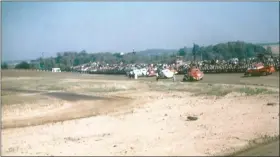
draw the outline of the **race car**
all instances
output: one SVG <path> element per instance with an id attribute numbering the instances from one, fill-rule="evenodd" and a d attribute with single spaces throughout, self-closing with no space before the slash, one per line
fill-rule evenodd
<path id="1" fill-rule="evenodd" d="M 142 77 L 147 76 L 148 72 L 146 68 L 142 68 L 138 69 L 136 68 L 132 68 L 131 70 L 127 72 L 127 76 L 130 78 L 135 78 L 135 75 L 137 75 L 137 77 Z"/>
<path id="2" fill-rule="evenodd" d="M 195 67 L 191 68 L 190 68 L 184 76 L 183 81 L 198 81 L 203 79 L 204 75 L 204 73 L 199 69 Z"/>
<path id="3" fill-rule="evenodd" d="M 170 69 L 170 71 L 172 71 L 175 75 L 179 73 L 178 72 L 176 69 Z"/>
<path id="4" fill-rule="evenodd" d="M 252 66 L 252 67 L 247 69 L 244 74 L 244 76 L 264 76 L 271 75 L 274 71 L 275 73 L 275 69 L 274 66 L 270 65 L 266 65 L 266 66 L 261 63 L 259 63 Z"/>
<path id="5" fill-rule="evenodd" d="M 149 69 L 147 72 L 147 77 L 150 77 L 157 76 L 156 70 L 154 69 Z"/>
<path id="6" fill-rule="evenodd" d="M 168 69 L 162 69 L 164 70 L 160 70 L 157 74 L 156 78 L 157 82 L 159 79 L 173 79 L 173 81 L 174 83 L 176 79 L 175 76 L 175 72 Z"/>

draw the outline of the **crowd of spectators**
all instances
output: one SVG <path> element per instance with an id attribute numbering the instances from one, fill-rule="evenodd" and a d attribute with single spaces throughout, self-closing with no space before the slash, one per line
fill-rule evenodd
<path id="1" fill-rule="evenodd" d="M 174 69 L 178 71 L 178 73 L 184 73 L 185 69 L 190 67 L 191 66 L 197 66 L 201 70 L 208 73 L 215 72 L 223 73 L 224 72 L 243 72 L 247 69 L 260 62 L 257 59 L 253 58 L 249 58 L 251 59 L 234 62 L 222 60 L 201 61 L 195 62 L 184 62 L 180 65 L 172 64 L 148 64 L 144 63 L 140 64 L 122 64 L 124 63 L 116 64 L 104 64 L 97 62 L 93 62 L 73 67 L 72 66 L 72 71 L 84 72 L 86 73 L 107 74 L 125 74 L 129 71 L 136 68 L 137 69 L 143 69 L 141 68 L 150 69 L 154 69 L 163 68 Z M 262 62 L 265 64 L 273 65 L 276 69 L 277 70 L 279 70 L 279 58 L 276 58 L 272 59 L 268 59 Z"/>

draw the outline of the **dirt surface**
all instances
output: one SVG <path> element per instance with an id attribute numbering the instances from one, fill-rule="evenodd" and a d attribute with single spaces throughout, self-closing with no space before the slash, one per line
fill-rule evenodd
<path id="1" fill-rule="evenodd" d="M 242 74 L 208 74 L 202 82 L 187 82 L 183 83 L 178 81 L 173 83 L 172 80 L 160 80 L 156 83 L 155 78 L 140 78 L 136 80 L 130 80 L 123 76 L 88 75 L 82 74 L 38 72 L 26 72 L 2 71 L 2 155 L 212 155 L 235 151 L 247 145 L 249 140 L 265 135 L 270 136 L 279 135 L 279 73 L 264 77 L 242 78 Z M 178 80 L 183 76 L 177 76 Z"/>

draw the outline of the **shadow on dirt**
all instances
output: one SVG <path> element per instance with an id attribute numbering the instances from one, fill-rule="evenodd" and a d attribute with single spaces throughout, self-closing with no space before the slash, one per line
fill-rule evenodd
<path id="1" fill-rule="evenodd" d="M 2 88 L 2 91 L 10 92 L 21 93 L 40 93 L 43 91 L 33 90 L 20 89 L 12 88 Z"/>
<path id="2" fill-rule="evenodd" d="M 182 82 L 200 82 L 204 80 L 181 80 L 183 81 L 179 81 Z"/>
<path id="3" fill-rule="evenodd" d="M 100 101 L 91 101 L 83 103 L 71 103 L 71 107 L 63 108 L 59 108 L 39 115 L 37 114 L 34 115 L 30 114 L 27 116 L 16 116 L 13 118 L 9 118 L 2 120 L 2 129 L 17 128 L 22 127 L 33 126 L 51 123 L 62 122 L 69 120 L 73 120 L 75 119 L 91 117 L 99 115 L 106 115 L 110 113 L 118 112 L 124 110 L 130 110 L 129 105 L 134 105 L 131 103 L 135 100 L 129 98 L 121 97 L 109 97 L 111 98 L 92 96 L 82 95 L 71 93 L 53 92 L 55 93 L 42 93 L 49 96 L 55 97 L 69 101 L 88 100 L 102 100 Z"/>
<path id="4" fill-rule="evenodd" d="M 68 101 L 72 101 L 89 100 L 110 100 L 110 98 L 101 97 L 97 96 L 93 96 L 78 94 L 73 93 L 59 92 L 52 92 L 48 93 L 43 93 L 43 95 L 49 96 L 64 100 Z"/>
<path id="5" fill-rule="evenodd" d="M 2 89 L 2 93 L 4 90 L 4 92 L 21 93 L 36 94 L 34 93 L 40 94 L 42 95 L 56 98 L 68 101 L 72 101 L 73 102 L 83 100 L 111 100 L 111 98 L 101 97 L 97 96 L 93 96 L 81 94 L 72 93 L 68 92 L 50 92 L 35 90 L 18 89 L 14 88 L 4 88 L 6 89 Z"/>
<path id="6" fill-rule="evenodd" d="M 246 76 L 242 75 L 244 76 L 240 76 L 240 78 L 253 78 L 256 77 L 254 78 L 258 77 L 262 77 L 260 75 L 256 75 Z"/>

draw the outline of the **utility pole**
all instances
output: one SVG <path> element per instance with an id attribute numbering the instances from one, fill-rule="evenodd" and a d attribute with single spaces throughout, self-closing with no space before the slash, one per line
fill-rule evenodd
<path id="1" fill-rule="evenodd" d="M 247 50 L 245 54 L 246 63 L 247 65 L 247 52 L 248 52 Z"/>
<path id="2" fill-rule="evenodd" d="M 201 62 L 203 59 L 203 51 L 201 51 Z M 205 46 L 203 45 L 202 45 L 203 47 Z"/>
<path id="3" fill-rule="evenodd" d="M 133 54 L 135 54 L 134 48 L 133 50 Z"/>

